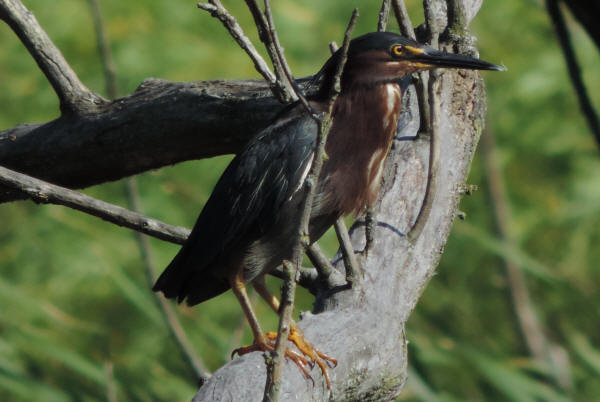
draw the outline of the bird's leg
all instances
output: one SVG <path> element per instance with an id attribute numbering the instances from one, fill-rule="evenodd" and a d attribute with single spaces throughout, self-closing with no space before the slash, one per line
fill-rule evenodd
<path id="1" fill-rule="evenodd" d="M 301 330 L 293 320 L 290 325 L 290 332 L 288 340 L 295 344 L 298 349 L 302 352 L 304 356 L 308 357 L 308 361 L 312 364 L 316 363 L 319 367 L 326 381 L 328 389 L 330 387 L 330 380 L 327 370 L 327 366 L 324 361 L 330 362 L 334 368 L 337 364 L 337 360 L 326 355 L 312 346 L 305 338 Z M 254 288 L 277 314 L 279 311 L 280 303 L 276 296 L 272 295 L 267 289 L 264 276 L 260 276 L 253 283 Z M 265 334 L 265 337 L 272 342 L 275 342 L 278 333 L 273 331 Z"/>
<path id="2" fill-rule="evenodd" d="M 274 350 L 274 345 L 270 338 L 264 335 L 257 318 L 252 308 L 241 273 L 237 273 L 230 281 L 231 287 L 241 306 L 248 321 L 254 336 L 254 344 L 236 349 L 231 353 L 232 357 L 236 354 L 241 355 L 256 351 L 260 351 L 265 352 Z M 305 357 L 294 351 L 286 349 L 285 356 L 295 362 L 305 375 L 308 378 L 312 379 L 306 368 L 310 363 Z M 280 301 L 273 297 L 274 301 L 278 305 Z"/>

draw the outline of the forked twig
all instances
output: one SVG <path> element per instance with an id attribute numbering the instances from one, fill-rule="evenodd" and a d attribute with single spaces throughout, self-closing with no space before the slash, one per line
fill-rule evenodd
<path id="1" fill-rule="evenodd" d="M 226 9 L 219 0 L 209 0 L 209 3 L 197 3 L 198 8 L 208 11 L 211 15 L 219 20 L 238 44 L 248 55 L 253 62 L 256 70 L 262 75 L 269 85 L 275 97 L 280 101 L 285 103 L 286 96 L 284 96 L 284 91 L 278 87 L 278 82 L 275 76 L 268 66 L 265 60 L 256 49 L 237 21 Z"/>
<path id="2" fill-rule="evenodd" d="M 274 28 L 269 26 L 269 19 L 272 21 L 270 6 L 267 0 L 265 2 L 265 13 L 263 13 L 255 0 L 245 0 L 248 7 L 255 21 L 255 24 L 258 30 L 259 37 L 265 46 L 273 65 L 276 79 L 276 88 L 281 92 L 284 97 L 283 103 L 289 103 L 294 100 L 295 91 L 294 86 L 288 77 L 289 71 L 288 67 L 286 72 L 287 63 L 280 55 L 282 52 Z"/>

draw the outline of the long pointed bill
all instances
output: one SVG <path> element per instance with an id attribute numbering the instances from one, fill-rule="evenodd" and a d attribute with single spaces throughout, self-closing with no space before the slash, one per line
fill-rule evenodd
<path id="1" fill-rule="evenodd" d="M 418 53 L 414 51 L 411 60 L 428 66 L 431 68 L 435 68 L 439 67 L 444 68 L 455 68 L 483 70 L 506 71 L 506 67 L 494 64 L 467 56 L 439 51 L 428 48 L 423 49 L 418 49 Z"/>

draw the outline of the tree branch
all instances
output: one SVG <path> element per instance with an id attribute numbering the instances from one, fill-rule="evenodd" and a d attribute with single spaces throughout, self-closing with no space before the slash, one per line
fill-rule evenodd
<path id="1" fill-rule="evenodd" d="M 272 97 L 264 81 L 253 80 L 239 81 L 214 81 L 179 83 L 147 78 L 133 94 L 102 105 L 84 116 L 64 116 L 44 124 L 25 124 L 0 132 L 0 165 L 68 188 L 80 188 L 118 179 L 183 161 L 239 152 L 252 135 L 269 122 L 283 106 Z M 0 186 L 0 203 L 24 197 Z"/>
<path id="2" fill-rule="evenodd" d="M 258 31 L 259 37 L 263 43 L 272 62 L 276 78 L 276 88 L 278 92 L 277 97 L 284 103 L 289 103 L 294 100 L 294 89 L 290 81 L 287 77 L 286 68 L 289 72 L 289 68 L 285 63 L 278 55 L 278 48 L 279 44 L 275 41 L 275 37 L 269 26 L 268 18 L 263 14 L 255 0 L 245 0 L 248 7 L 254 19 Z M 268 2 L 264 5 L 268 6 Z"/>
<path id="3" fill-rule="evenodd" d="M 0 183 L 23 192 L 34 201 L 40 203 L 48 203 L 66 206 L 84 212 L 120 226 L 126 227 L 171 243 L 183 244 L 191 232 L 186 228 L 169 225 L 162 222 L 105 202 L 95 199 L 84 194 L 43 181 L 0 166 Z"/>
<path id="4" fill-rule="evenodd" d="M 400 30 L 403 35 L 412 39 L 416 39 L 415 32 L 404 2 L 404 0 L 393 0 L 392 4 L 394 11 L 395 16 L 397 20 Z"/>
<path id="5" fill-rule="evenodd" d="M 600 149 L 600 121 L 594 109 L 588 94 L 583 80 L 578 62 L 571 42 L 569 33 L 557 0 L 546 0 L 547 9 L 555 28 L 559 43 L 563 52 L 571 81 L 576 93 L 581 110 L 596 142 L 597 147 Z"/>
<path id="6" fill-rule="evenodd" d="M 275 76 L 269 68 L 263 57 L 258 52 L 252 43 L 245 34 L 237 21 L 225 8 L 219 0 L 210 0 L 210 3 L 198 3 L 198 8 L 210 12 L 212 16 L 220 20 L 229 33 L 242 49 L 246 52 L 253 62 L 256 70 L 262 75 L 272 89 L 275 96 L 279 93 L 276 89 L 277 83 Z M 283 101 L 282 97 L 279 101 Z"/>
<path id="7" fill-rule="evenodd" d="M 379 12 L 378 17 L 377 31 L 382 32 L 386 31 L 389 16 L 390 6 L 390 1 L 392 0 L 383 0 L 381 8 Z"/>
<path id="8" fill-rule="evenodd" d="M 17 35 L 28 50 L 54 89 L 60 101 L 60 106 L 62 114 L 77 113 L 94 108 L 94 105 L 100 105 L 106 102 L 103 98 L 92 92 L 82 83 L 66 61 L 61 53 L 41 27 L 33 14 L 18 0 L 3 0 L 0 4 L 0 19 L 4 20 Z"/>

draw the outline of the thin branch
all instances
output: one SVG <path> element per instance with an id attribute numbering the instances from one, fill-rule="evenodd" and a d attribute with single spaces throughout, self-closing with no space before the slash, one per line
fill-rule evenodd
<path id="1" fill-rule="evenodd" d="M 270 353 L 270 357 L 267 361 L 267 379 L 266 381 L 263 402 L 276 402 L 279 398 L 279 393 L 281 386 L 281 376 L 285 353 L 287 346 L 287 340 L 290 333 L 290 328 L 294 306 L 295 292 L 296 288 L 295 273 L 300 261 L 291 262 L 284 259 L 283 264 L 283 286 L 281 294 L 281 302 L 279 311 L 280 319 L 278 329 L 278 334 L 274 350 Z"/>
<path id="2" fill-rule="evenodd" d="M 105 83 L 107 95 L 110 100 L 116 99 L 118 95 L 118 91 L 116 79 L 116 69 L 105 31 L 102 12 L 98 0 L 88 0 L 90 7 L 93 23 L 95 29 L 97 45 L 105 79 Z"/>
<path id="3" fill-rule="evenodd" d="M 600 123 L 599 118 L 593 107 L 583 80 L 579 64 L 577 60 L 565 21 L 557 0 L 546 0 L 546 5 L 557 34 L 559 43 L 563 52 L 566 61 L 570 79 L 577 95 L 580 107 L 586 121 L 599 149 L 600 149 Z"/>
<path id="4" fill-rule="evenodd" d="M 79 79 L 59 50 L 41 27 L 33 14 L 18 0 L 2 0 L 0 4 L 0 19 L 4 20 L 17 35 L 28 50 L 52 86 L 60 101 L 60 110 L 64 114 L 80 112 L 80 104 L 101 104 L 106 102 L 103 98 L 89 90 Z"/>
<path id="5" fill-rule="evenodd" d="M 392 4 L 394 11 L 400 30 L 403 35 L 410 38 L 414 40 L 416 38 L 414 29 L 405 5 L 404 0 L 393 0 Z"/>
<path id="6" fill-rule="evenodd" d="M 120 226 L 129 228 L 162 240 L 178 244 L 184 244 L 191 231 L 183 227 L 173 226 L 128 210 L 124 208 L 98 200 L 81 193 L 34 178 L 0 166 L 0 183 L 21 191 L 37 203 L 47 203 L 66 206 L 97 217 Z"/>
<path id="7" fill-rule="evenodd" d="M 278 89 L 276 77 L 270 69 L 264 59 L 256 49 L 250 40 L 245 34 L 237 21 L 222 4 L 219 0 L 210 0 L 210 3 L 198 3 L 197 7 L 209 12 L 215 18 L 219 19 L 239 46 L 246 52 L 253 62 L 256 69 L 268 83 L 274 94 L 279 100 L 283 102 L 282 92 Z"/>
<path id="8" fill-rule="evenodd" d="M 304 251 L 308 247 L 310 242 L 309 230 L 310 212 L 325 154 L 325 145 L 332 122 L 331 117 L 335 101 L 339 95 L 340 87 L 340 78 L 345 65 L 352 32 L 358 15 L 358 9 L 354 9 L 344 37 L 340 61 L 335 72 L 333 84 L 331 89 L 327 111 L 318 121 L 319 131 L 315 153 L 308 177 L 305 182 L 304 190 L 306 194 L 301 209 L 297 244 L 294 248 L 292 260 L 295 264 L 294 272 L 300 268 L 301 258 Z M 294 282 L 295 274 L 292 273 L 286 283 L 286 288 L 291 289 L 291 292 L 282 292 L 282 307 L 275 350 L 271 353 L 272 358 L 268 365 L 267 382 L 265 388 L 264 401 L 277 401 L 281 383 L 281 374 L 284 355 L 290 328 L 291 312 L 287 312 L 293 304 L 295 285 L 287 282 Z M 284 269 L 289 269 L 293 265 L 288 261 L 284 261 Z M 290 300 L 286 300 L 289 296 Z"/>
<path id="9" fill-rule="evenodd" d="M 389 16 L 390 6 L 390 1 L 392 0 L 383 0 L 381 8 L 378 15 L 378 19 L 377 30 L 378 32 L 382 32 L 386 31 L 387 24 Z"/>
<path id="10" fill-rule="evenodd" d="M 291 88 L 295 97 L 301 102 L 308 114 L 312 116 L 314 120 L 317 118 L 315 112 L 309 104 L 296 83 L 292 73 L 283 52 L 283 48 L 281 47 L 275 27 L 269 0 L 264 0 L 265 6 L 265 16 L 268 28 L 268 34 L 272 43 L 273 43 L 275 50 L 275 54 L 284 75 L 286 82 L 284 85 L 287 88 Z"/>
<path id="11" fill-rule="evenodd" d="M 435 197 L 435 190 L 437 187 L 437 174 L 439 163 L 440 152 L 439 145 L 440 117 L 440 102 L 436 84 L 439 76 L 436 71 L 432 71 L 429 75 L 428 93 L 430 114 L 431 118 L 430 129 L 430 143 L 428 169 L 427 183 L 422 205 L 413 226 L 407 234 L 407 238 L 412 242 L 416 241 L 421 234 L 430 215 Z"/>
<path id="12" fill-rule="evenodd" d="M 329 259 L 324 254 L 317 242 L 315 242 L 306 248 L 306 253 L 311 262 L 314 266 L 318 274 L 319 279 L 324 282 L 327 282 L 329 278 L 335 270 Z"/>
<path id="13" fill-rule="evenodd" d="M 359 264 L 354 253 L 354 251 L 348 232 L 347 228 L 342 218 L 338 218 L 334 224 L 335 231 L 339 240 L 342 255 L 346 272 L 346 281 L 352 286 L 360 280 L 361 276 L 359 270 Z"/>
<path id="14" fill-rule="evenodd" d="M 265 16 L 255 0 L 246 0 L 246 3 L 254 19 L 261 40 L 265 46 L 273 65 L 276 79 L 276 88 L 280 95 L 283 103 L 289 103 L 294 100 L 294 87 L 291 83 L 286 74 L 286 66 L 278 54 L 278 43 L 275 42 L 275 36 L 269 26 L 268 19 L 270 15 Z M 268 2 L 265 3 L 269 15 L 270 13 L 270 8 Z"/>
<path id="15" fill-rule="evenodd" d="M 414 224 L 406 236 L 410 242 L 415 242 L 421 234 L 430 215 L 435 197 L 434 191 L 437 185 L 437 172 L 440 154 L 439 143 L 440 121 L 440 103 L 436 83 L 438 76 L 434 69 L 429 73 L 421 72 L 417 88 L 421 122 L 421 133 L 425 128 L 425 133 L 429 134 L 430 145 L 429 150 L 428 172 L 426 189 L 422 204 Z M 424 6 L 426 21 L 430 37 L 431 47 L 438 47 L 439 33 L 431 0 L 424 0 Z"/>

